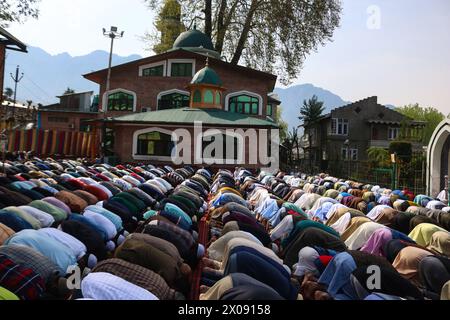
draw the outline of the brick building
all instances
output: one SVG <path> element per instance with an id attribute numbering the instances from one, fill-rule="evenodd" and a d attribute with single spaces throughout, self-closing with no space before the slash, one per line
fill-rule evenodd
<path id="1" fill-rule="evenodd" d="M 60 101 L 59 103 L 46 106 L 39 108 L 37 119 L 37 129 L 54 130 L 59 130 L 77 132 L 89 132 L 91 128 L 89 124 L 85 121 L 97 118 L 99 114 L 95 99 L 93 97 L 93 92 L 72 93 L 63 95 L 59 97 Z"/>
<path id="2" fill-rule="evenodd" d="M 181 34 L 174 44 L 173 49 L 161 54 L 113 67 L 110 84 L 110 91 L 105 93 L 108 69 L 101 70 L 84 75 L 88 79 L 100 85 L 100 107 L 105 112 L 94 122 L 99 130 L 106 123 L 107 128 L 105 142 L 108 156 L 127 162 L 171 162 L 170 154 L 175 153 L 173 131 L 182 128 L 194 134 L 193 130 L 195 121 L 202 121 L 203 131 L 214 128 L 219 129 L 224 133 L 228 129 L 264 129 L 270 131 L 277 128 L 274 118 L 279 101 L 270 96 L 278 78 L 274 75 L 226 62 L 215 52 L 211 39 L 201 32 L 195 29 Z M 249 146 L 258 142 L 233 137 L 239 151 L 227 163 L 231 165 L 239 164 L 257 168 L 261 166 L 260 160 L 255 165 L 249 162 L 250 150 Z M 208 144 L 193 137 L 192 148 L 201 143 L 203 150 Z M 192 152 L 191 163 L 195 160 L 196 152 Z M 246 140 L 250 143 L 241 143 Z"/>

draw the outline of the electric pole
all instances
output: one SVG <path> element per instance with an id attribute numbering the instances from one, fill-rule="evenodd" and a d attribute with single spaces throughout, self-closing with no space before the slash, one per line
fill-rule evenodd
<path id="1" fill-rule="evenodd" d="M 105 162 L 106 152 L 107 151 L 106 144 L 106 140 L 107 130 L 106 125 L 107 115 L 109 100 L 110 82 L 111 78 L 112 60 L 114 44 L 114 40 L 117 38 L 119 39 L 123 37 L 125 31 L 119 32 L 117 27 L 112 26 L 109 31 L 103 28 L 103 32 L 104 36 L 110 38 L 111 40 L 110 50 L 109 61 L 107 79 L 105 94 L 105 101 L 103 101 L 103 106 L 102 110 L 103 114 L 102 137 L 102 156 L 103 162 Z"/>
<path id="2" fill-rule="evenodd" d="M 19 82 L 23 79 L 24 75 L 22 72 L 19 78 L 20 68 L 20 66 L 17 66 L 15 76 L 11 73 L 10 74 L 12 79 L 15 83 L 14 98 L 13 116 L 14 119 L 17 99 L 17 87 Z"/>

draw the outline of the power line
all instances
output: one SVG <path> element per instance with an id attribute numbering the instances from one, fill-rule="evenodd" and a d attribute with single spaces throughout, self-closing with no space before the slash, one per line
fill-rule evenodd
<path id="1" fill-rule="evenodd" d="M 38 96 L 35 92 L 26 86 L 24 85 L 22 85 L 23 88 L 36 99 L 40 102 L 42 101 L 43 102 L 47 104 L 51 104 L 50 103 L 47 99 L 43 99 L 43 97 L 42 96 Z"/>
<path id="2" fill-rule="evenodd" d="M 45 90 L 26 74 L 24 74 L 24 76 L 25 80 L 29 81 L 32 85 L 39 89 L 46 97 L 50 99 L 46 101 L 50 101 L 54 99 L 55 98 L 51 95 Z M 5 63 L 6 66 L 12 66 L 15 64 L 11 63 Z"/>
<path id="3" fill-rule="evenodd" d="M 25 78 L 29 81 L 42 92 L 49 98 L 53 99 L 51 95 L 49 94 L 36 83 L 29 77 L 26 75 L 25 74 Z"/>

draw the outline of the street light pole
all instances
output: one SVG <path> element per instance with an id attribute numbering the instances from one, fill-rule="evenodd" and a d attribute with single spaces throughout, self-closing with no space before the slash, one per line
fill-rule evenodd
<path id="1" fill-rule="evenodd" d="M 112 26 L 109 31 L 103 29 L 104 36 L 110 38 L 111 40 L 109 59 L 107 79 L 105 94 L 106 101 L 103 102 L 103 106 L 102 110 L 103 114 L 102 135 L 102 161 L 105 162 L 106 152 L 106 138 L 107 130 L 106 125 L 107 115 L 109 100 L 110 82 L 111 78 L 112 62 L 114 44 L 114 40 L 122 38 L 125 31 L 119 32 L 117 27 Z"/>

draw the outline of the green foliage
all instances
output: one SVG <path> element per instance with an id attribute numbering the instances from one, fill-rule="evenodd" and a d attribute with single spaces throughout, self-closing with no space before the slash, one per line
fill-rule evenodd
<path id="1" fill-rule="evenodd" d="M 418 104 L 413 105 L 409 105 L 395 109 L 402 114 L 414 120 L 418 121 L 422 121 L 427 122 L 423 133 L 423 137 L 422 142 L 427 145 L 429 142 L 434 131 L 439 123 L 445 119 L 444 115 L 436 109 L 432 107 L 422 107 Z"/>
<path id="2" fill-rule="evenodd" d="M 380 167 L 384 167 L 388 166 L 390 157 L 388 150 L 387 150 L 383 148 L 375 147 L 370 147 L 367 152 L 369 161 L 372 162 L 375 166 Z"/>
<path id="3" fill-rule="evenodd" d="M 10 99 L 12 98 L 14 94 L 14 90 L 12 88 L 8 87 L 6 88 L 5 89 L 3 95 L 6 97 L 4 98 Z"/>
<path id="4" fill-rule="evenodd" d="M 287 149 L 288 163 L 289 166 L 293 166 L 294 160 L 298 160 L 299 159 L 294 159 L 294 151 L 296 151 L 298 157 L 300 150 L 300 143 L 299 139 L 300 139 L 298 130 L 297 128 L 293 128 L 291 132 L 289 132 L 287 136 L 284 140 L 280 140 L 282 141 L 282 145 Z"/>
<path id="5" fill-rule="evenodd" d="M 300 115 L 299 119 L 303 122 L 303 126 L 306 127 L 318 121 L 318 120 L 322 115 L 325 109 L 323 105 L 325 103 L 318 101 L 318 98 L 315 94 L 311 99 L 307 100 L 304 100 L 303 105 L 300 110 Z"/>
<path id="6" fill-rule="evenodd" d="M 389 147 L 389 153 L 392 154 L 397 154 L 398 158 L 403 161 L 407 163 L 411 161 L 412 155 L 412 144 L 409 142 L 394 141 L 393 143 L 392 141 Z"/>
<path id="7" fill-rule="evenodd" d="M 41 0 L 0 0 L 0 27 L 7 27 L 10 22 L 22 22 L 29 17 L 37 19 L 39 14 L 39 10 L 37 9 L 37 5 Z"/>
<path id="8" fill-rule="evenodd" d="M 280 134 L 280 142 L 282 143 L 287 138 L 288 134 L 288 123 L 283 120 L 282 115 L 282 108 L 280 105 L 277 109 L 277 113 L 276 118 L 275 120 L 277 125 L 279 126 Z"/>
<path id="9" fill-rule="evenodd" d="M 69 87 L 68 87 L 63 94 L 64 95 L 70 94 L 74 94 L 75 92 L 75 90 Z"/>
<path id="10" fill-rule="evenodd" d="M 181 33 L 185 31 L 185 27 L 181 20 L 181 7 L 177 0 L 164 0 L 164 3 L 160 11 L 155 24 L 156 29 L 159 33 L 158 37 L 158 43 L 153 47 L 153 51 L 158 54 L 164 53 L 172 48 L 174 42 Z"/>
<path id="11" fill-rule="evenodd" d="M 277 73 L 281 82 L 287 84 L 299 75 L 307 56 L 332 39 L 334 31 L 339 25 L 342 8 L 340 0 L 179 0 L 184 24 L 190 29 L 195 21 L 199 28 L 204 28 L 206 34 L 210 34 L 217 51 L 233 64 L 245 63 L 248 67 L 273 73 Z M 152 10 L 162 7 L 164 2 L 160 0 L 144 0 Z"/>

